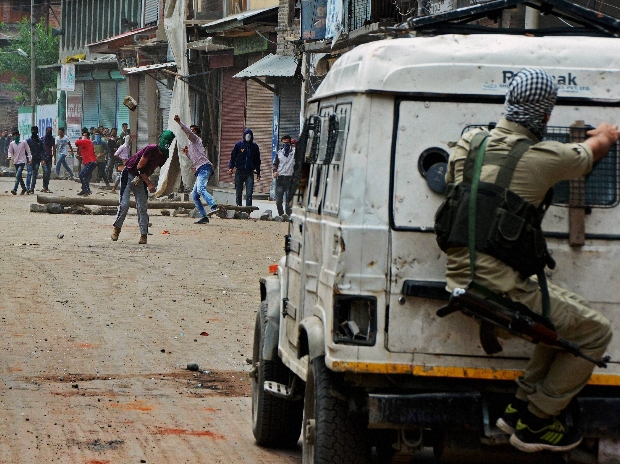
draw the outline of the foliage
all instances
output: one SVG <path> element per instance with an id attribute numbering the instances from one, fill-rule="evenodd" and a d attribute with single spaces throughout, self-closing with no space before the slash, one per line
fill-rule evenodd
<path id="1" fill-rule="evenodd" d="M 30 18 L 24 18 L 21 22 L 10 25 L 0 22 L 0 30 L 6 35 L 13 37 L 10 44 L 2 49 L 2 55 L 0 61 L 0 73 L 6 72 L 13 76 L 10 84 L 5 84 L 5 89 L 20 93 L 15 99 L 19 102 L 30 103 L 30 79 L 31 75 L 30 48 L 31 27 Z M 52 31 L 43 20 L 35 24 L 35 62 L 37 67 L 43 65 L 54 64 L 58 62 L 59 52 L 59 39 L 52 35 Z M 42 69 L 36 68 L 35 72 L 36 80 L 35 98 L 37 104 L 55 103 L 56 97 L 57 69 Z M 19 48 L 29 55 L 25 57 L 18 53 Z"/>

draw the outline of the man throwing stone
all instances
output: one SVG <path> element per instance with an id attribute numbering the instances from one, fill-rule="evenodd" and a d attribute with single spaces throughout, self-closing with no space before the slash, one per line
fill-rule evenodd
<path id="1" fill-rule="evenodd" d="M 139 244 L 146 244 L 147 240 L 149 219 L 147 210 L 148 192 L 155 193 L 156 188 L 151 182 L 149 178 L 157 168 L 164 165 L 169 155 L 169 148 L 176 135 L 171 131 L 165 130 L 160 137 L 158 144 L 151 144 L 138 151 L 135 155 L 128 159 L 121 174 L 120 189 L 120 196 L 116 219 L 113 225 L 114 229 L 111 237 L 112 241 L 117 241 L 129 208 L 130 192 L 134 193 L 140 231 Z"/>

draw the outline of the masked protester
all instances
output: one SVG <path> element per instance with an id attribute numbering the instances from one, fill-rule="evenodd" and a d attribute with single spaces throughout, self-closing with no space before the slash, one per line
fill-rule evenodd
<path id="1" fill-rule="evenodd" d="M 449 197 L 437 214 L 435 228 L 440 246 L 447 254 L 446 280 L 448 289 L 467 288 L 474 292 L 499 294 L 524 305 L 538 314 L 545 314 L 559 336 L 571 341 L 584 353 L 598 360 L 602 357 L 612 337 L 609 321 L 591 307 L 585 298 L 550 282 L 546 292 L 544 267 L 549 262 L 540 224 L 548 191 L 560 181 L 579 178 L 589 173 L 594 163 L 602 159 L 619 138 L 618 127 L 603 123 L 588 133 L 589 137 L 582 144 L 541 141 L 556 101 L 557 85 L 548 73 L 538 68 L 526 68 L 515 74 L 509 85 L 505 103 L 505 116 L 489 134 L 479 129 L 467 132 L 455 146 L 450 156 L 446 175 Z M 563 422 L 561 413 L 586 384 L 595 366 L 590 362 L 542 344 L 536 344 L 524 373 L 517 381 L 518 388 L 515 396 L 497 422 L 498 428 L 511 435 L 510 443 L 521 451 L 532 452 L 545 450 L 561 452 L 577 447 L 582 439 L 577 427 Z M 477 176 L 480 182 L 477 206 L 475 243 L 470 251 L 468 231 L 470 186 Z M 492 246 L 507 235 L 511 243 L 509 247 Z M 498 205 L 509 198 L 511 206 L 507 209 Z M 483 160 L 479 171 L 477 159 Z"/>
<path id="2" fill-rule="evenodd" d="M 285 212 L 283 205 L 283 199 L 286 195 L 286 215 L 290 217 L 292 201 L 291 187 L 295 162 L 295 148 L 291 142 L 291 138 L 288 134 L 281 138 L 282 146 L 275 158 L 273 164 L 273 175 L 276 180 L 275 197 L 278 215 L 282 216 Z"/>
<path id="3" fill-rule="evenodd" d="M 135 155 L 128 159 L 122 172 L 119 192 L 120 198 L 116 218 L 113 224 L 112 240 L 117 241 L 129 208 L 130 192 L 134 193 L 136 204 L 140 234 L 139 244 L 146 244 L 147 240 L 149 219 L 147 210 L 148 192 L 155 193 L 156 188 L 151 182 L 149 178 L 157 168 L 163 166 L 169 157 L 169 148 L 175 137 L 172 131 L 167 130 L 162 133 L 157 144 L 151 144 L 138 151 Z"/>
<path id="4" fill-rule="evenodd" d="M 28 171 L 26 180 L 27 194 L 34 194 L 35 187 L 39 169 L 43 158 L 45 154 L 45 149 L 43 140 L 39 136 L 37 126 L 32 126 L 31 131 L 31 136 L 25 141 L 28 143 L 32 157 L 31 163 L 26 166 Z"/>
<path id="5" fill-rule="evenodd" d="M 254 173 L 256 173 L 257 180 L 260 180 L 260 166 L 261 162 L 259 146 L 253 140 L 253 131 L 249 128 L 244 131 L 244 136 L 243 140 L 236 143 L 231 153 L 231 157 L 229 163 L 229 173 L 231 174 L 235 171 L 236 204 L 242 206 L 242 196 L 244 184 L 246 189 L 246 206 L 252 206 L 252 198 L 254 183 Z"/>
<path id="6" fill-rule="evenodd" d="M 49 189 L 49 184 L 51 175 L 54 153 L 55 139 L 52 132 L 52 127 L 46 127 L 46 131 L 45 135 L 43 139 L 44 146 L 44 150 L 41 161 L 41 167 L 43 171 L 42 181 L 44 185 L 40 192 L 48 193 L 52 193 Z"/>

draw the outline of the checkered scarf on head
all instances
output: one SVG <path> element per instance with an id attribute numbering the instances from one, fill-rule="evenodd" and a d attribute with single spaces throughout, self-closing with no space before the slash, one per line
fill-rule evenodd
<path id="1" fill-rule="evenodd" d="M 541 138 L 544 132 L 543 116 L 552 112 L 557 98 L 557 85 L 551 76 L 541 68 L 524 68 L 515 75 L 510 82 L 505 101 L 505 119 L 521 124 Z"/>

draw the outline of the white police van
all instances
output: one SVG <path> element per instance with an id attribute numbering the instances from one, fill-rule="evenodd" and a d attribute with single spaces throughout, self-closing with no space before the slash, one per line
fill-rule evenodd
<path id="1" fill-rule="evenodd" d="M 443 35 L 378 41 L 357 47 L 337 60 L 309 103 L 306 115 L 305 169 L 309 173 L 294 207 L 284 256 L 276 273 L 261 280 L 261 304 L 256 324 L 253 364 L 253 431 L 259 445 L 292 447 L 302 435 L 304 463 L 342 462 L 363 463 L 373 458 L 386 461 L 432 446 L 441 462 L 519 462 L 521 454 L 507 445 L 507 438 L 493 425 L 517 387 L 513 384 L 524 368 L 533 346 L 516 337 L 503 342 L 503 352 L 488 356 L 481 347 L 478 322 L 459 313 L 440 319 L 435 311 L 445 303 L 445 257 L 437 245 L 433 229 L 435 213 L 443 199 L 444 177 L 450 144 L 471 127 L 488 125 L 501 119 L 505 92 L 511 77 L 523 67 L 541 67 L 554 76 L 559 86 L 558 100 L 549 124 L 547 137 L 566 142 L 574 140 L 570 127 L 596 126 L 603 121 L 615 123 L 620 119 L 620 50 L 617 39 L 588 37 L 534 37 L 499 35 Z M 556 267 L 547 278 L 582 295 L 613 322 L 615 332 L 620 332 L 620 176 L 617 145 L 587 180 L 556 185 L 554 200 L 542 224 Z M 618 462 L 614 442 L 620 436 L 620 343 L 612 341 L 607 369 L 596 368 L 588 386 L 569 407 L 569 419 L 581 425 L 585 440 L 571 456 L 587 456 L 588 462 Z M 546 456 L 526 456 L 527 463 Z"/>

